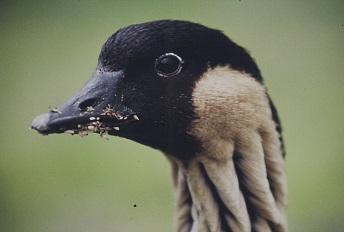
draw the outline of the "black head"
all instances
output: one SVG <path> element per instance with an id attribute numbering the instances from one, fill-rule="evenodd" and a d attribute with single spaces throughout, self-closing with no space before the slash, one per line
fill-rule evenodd
<path id="1" fill-rule="evenodd" d="M 255 63 L 245 50 L 234 43 L 218 30 L 211 29 L 199 24 L 183 21 L 162 20 L 129 26 L 121 29 L 111 36 L 102 47 L 95 73 L 82 89 L 61 106 L 52 112 L 38 116 L 32 123 L 32 128 L 44 134 L 68 132 L 85 134 L 92 132 L 121 136 L 152 147 L 159 149 L 168 154 L 191 156 L 200 149 L 197 139 L 186 132 L 195 117 L 192 95 L 193 88 L 197 80 L 210 68 L 228 65 L 233 69 L 247 73 L 257 80 L 261 81 L 260 73 Z"/>
<path id="2" fill-rule="evenodd" d="M 128 26 L 119 30 L 108 39 L 103 46 L 99 57 L 97 69 L 108 71 L 112 71 L 121 70 L 125 68 L 129 71 L 133 71 L 142 66 L 147 68 L 151 66 L 158 57 L 166 53 L 172 52 L 177 54 L 185 60 L 187 67 L 183 68 L 184 72 L 187 71 L 191 72 L 193 76 L 204 71 L 208 67 L 215 67 L 219 65 L 230 65 L 234 70 L 243 71 L 250 74 L 258 80 L 261 80 L 260 72 L 252 59 L 243 48 L 234 43 L 219 30 L 212 29 L 199 24 L 185 21 L 171 20 L 161 20 Z"/>

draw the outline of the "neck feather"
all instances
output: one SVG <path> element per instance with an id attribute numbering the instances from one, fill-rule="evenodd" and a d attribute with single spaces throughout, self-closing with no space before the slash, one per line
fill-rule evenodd
<path id="1" fill-rule="evenodd" d="M 229 70 L 228 68 L 219 68 L 207 72 L 197 84 L 193 95 L 193 99 L 198 119 L 193 122 L 190 132 L 202 142 L 203 147 L 201 152 L 187 162 L 168 156 L 172 166 L 173 179 L 176 192 L 176 219 L 177 231 L 183 232 L 190 231 L 197 232 L 220 231 L 287 231 L 287 224 L 284 210 L 286 205 L 286 183 L 284 162 L 280 135 L 276 129 L 276 123 L 273 119 L 265 88 L 254 79 L 245 74 Z"/>
<path id="2" fill-rule="evenodd" d="M 185 163 L 169 158 L 172 165 L 173 180 L 175 189 L 176 205 L 176 231 L 183 232 L 238 231 L 287 231 L 286 221 L 284 209 L 286 203 L 284 198 L 285 194 L 285 189 L 284 184 L 278 183 L 270 177 L 284 182 L 273 173 L 269 176 L 260 170 L 253 170 L 259 168 L 255 161 L 244 161 L 240 158 L 241 154 L 234 151 L 232 159 L 227 161 L 214 160 L 207 157 L 201 157 Z M 249 174 L 243 174 L 244 169 L 249 170 Z M 266 171 L 268 165 L 264 165 Z M 270 187 L 272 184 L 274 188 Z"/>

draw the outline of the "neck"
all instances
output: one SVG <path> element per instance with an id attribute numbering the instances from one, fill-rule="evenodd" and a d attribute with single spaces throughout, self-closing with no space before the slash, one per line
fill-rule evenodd
<path id="1" fill-rule="evenodd" d="M 276 128 L 277 123 L 274 119 L 273 113 L 264 87 L 249 75 L 233 71 L 228 68 L 217 68 L 206 73 L 195 86 L 193 97 L 197 119 L 192 123 L 189 133 L 194 135 L 202 143 L 202 151 L 196 154 L 191 160 L 184 162 L 174 156 L 168 156 L 172 165 L 174 185 L 176 190 L 176 217 L 177 231 L 183 232 L 188 231 L 196 232 L 223 231 L 287 231 L 287 224 L 285 215 L 286 197 L 287 192 L 283 154 L 280 135 Z"/>
<path id="2" fill-rule="evenodd" d="M 226 145 L 225 151 L 227 159 L 216 158 L 212 155 L 206 154 L 200 154 L 192 160 L 186 163 L 170 158 L 172 166 L 173 180 L 175 189 L 176 205 L 176 221 L 177 231 L 181 232 L 240 231 L 287 231 L 286 221 L 284 209 L 286 203 L 285 198 L 286 192 L 283 161 L 276 159 L 271 159 L 271 157 L 264 157 L 263 146 L 259 146 L 261 151 L 260 154 L 254 153 L 249 154 L 250 150 L 256 149 L 248 149 L 244 154 L 242 149 L 235 150 L 234 146 Z M 252 156 L 244 158 L 248 155 Z"/>

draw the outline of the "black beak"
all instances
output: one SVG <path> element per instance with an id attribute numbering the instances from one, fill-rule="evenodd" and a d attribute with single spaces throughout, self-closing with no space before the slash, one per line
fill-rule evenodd
<path id="1" fill-rule="evenodd" d="M 36 117 L 31 124 L 31 128 L 36 130 L 40 133 L 45 135 L 55 133 L 69 133 L 71 134 L 78 133 L 82 135 L 94 132 L 102 134 L 106 134 L 110 131 L 118 131 L 121 126 L 138 119 L 138 117 L 135 112 L 123 104 L 122 94 L 118 84 L 124 76 L 123 71 L 111 72 L 106 72 L 96 71 L 85 85 L 78 92 L 59 107 Z"/>

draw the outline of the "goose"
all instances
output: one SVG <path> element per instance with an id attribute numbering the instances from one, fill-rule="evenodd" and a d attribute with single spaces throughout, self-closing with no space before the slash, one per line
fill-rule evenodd
<path id="1" fill-rule="evenodd" d="M 59 107 L 36 117 L 30 127 L 45 135 L 56 133 L 79 134 L 84 136 L 90 133 L 99 133 L 102 137 L 117 136 L 129 139 L 161 151 L 170 163 L 175 194 L 175 230 L 180 232 L 237 231 L 288 231 L 285 209 L 287 202 L 286 197 L 287 193 L 284 156 L 284 149 L 280 123 L 277 112 L 265 88 L 260 71 L 255 62 L 248 52 L 228 38 L 223 32 L 192 22 L 177 20 L 160 20 L 127 26 L 120 29 L 108 38 L 101 50 L 96 68 L 91 77 L 78 92 Z"/>

